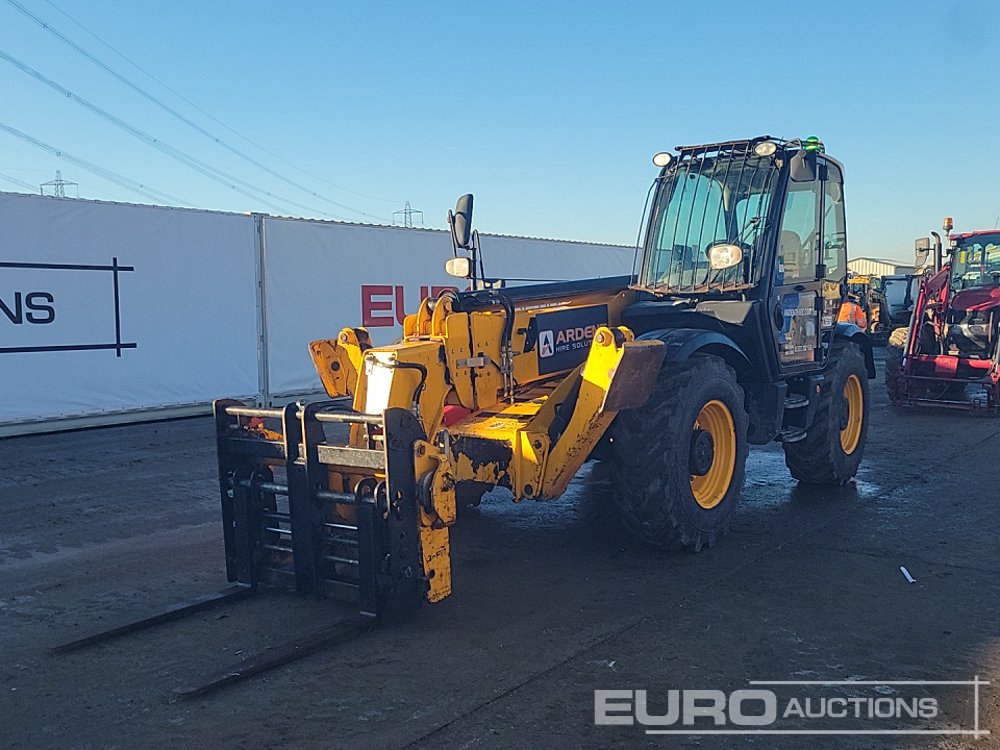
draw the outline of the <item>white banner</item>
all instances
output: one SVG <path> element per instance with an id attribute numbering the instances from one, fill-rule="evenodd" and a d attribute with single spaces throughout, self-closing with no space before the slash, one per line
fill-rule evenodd
<path id="1" fill-rule="evenodd" d="M 0 425 L 201 403 L 226 395 L 253 397 L 257 391 L 257 314 L 253 219 L 247 216 L 0 193 Z"/>
<path id="2" fill-rule="evenodd" d="M 414 311 L 422 298 L 461 283 L 444 272 L 444 262 L 452 256 L 449 234 L 445 231 L 357 225 L 0 193 L 0 434 L 58 428 L 70 419 L 73 427 L 129 419 L 128 414 L 206 406 L 215 398 L 267 398 L 317 392 L 320 384 L 308 354 L 309 341 L 335 336 L 343 326 L 367 326 L 376 345 L 397 340 L 404 316 Z M 481 238 L 487 276 L 545 281 L 628 274 L 632 264 L 631 248 L 485 235 Z M 255 221 L 260 222 L 263 245 L 258 249 Z"/>
<path id="3" fill-rule="evenodd" d="M 444 231 L 407 228 L 366 226 L 266 217 L 265 224 L 266 311 L 269 390 L 273 396 L 314 392 L 320 385 L 308 353 L 309 341 L 334 337 L 345 326 L 366 326 L 376 345 L 391 343 L 400 336 L 405 315 L 414 312 L 423 296 L 435 296 L 443 288 L 456 287 L 460 281 L 444 273 L 444 263 L 452 254 L 450 235 Z M 615 246 L 484 235 L 480 236 L 487 277 L 545 280 L 562 280 L 630 274 L 634 250 Z"/>

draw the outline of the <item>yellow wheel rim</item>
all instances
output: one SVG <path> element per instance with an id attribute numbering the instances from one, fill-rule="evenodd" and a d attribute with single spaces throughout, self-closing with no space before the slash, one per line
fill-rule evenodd
<path id="1" fill-rule="evenodd" d="M 691 489 L 695 500 L 701 508 L 709 509 L 714 508 L 725 498 L 731 483 L 736 462 L 736 432 L 733 418 L 728 408 L 721 400 L 711 400 L 704 405 L 698 415 L 693 426 L 694 430 L 700 430 L 708 433 L 712 439 L 713 451 L 711 464 L 706 473 L 702 475 L 691 475 Z"/>
<path id="2" fill-rule="evenodd" d="M 864 398 L 861 382 L 857 375 L 851 374 L 845 384 L 843 395 L 846 405 L 846 423 L 840 431 L 840 441 L 843 451 L 848 455 L 853 453 L 857 448 L 860 441 L 862 430 Z"/>

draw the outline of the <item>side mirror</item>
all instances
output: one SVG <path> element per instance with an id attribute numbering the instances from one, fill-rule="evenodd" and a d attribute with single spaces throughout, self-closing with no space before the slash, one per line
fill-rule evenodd
<path id="1" fill-rule="evenodd" d="M 460 278 L 469 278 L 471 268 L 469 258 L 465 257 L 455 257 L 447 261 L 445 265 L 445 270 L 449 275 Z"/>
<path id="2" fill-rule="evenodd" d="M 918 268 L 922 268 L 926 263 L 932 248 L 930 239 L 926 237 L 915 239 L 914 245 L 915 253 L 915 266 Z"/>
<path id="3" fill-rule="evenodd" d="M 449 222 L 451 226 L 453 238 L 456 248 L 470 249 L 473 203 L 473 194 L 467 194 L 460 197 L 457 202 L 454 214 L 449 212 Z"/>
<path id="4" fill-rule="evenodd" d="M 790 172 L 791 180 L 795 182 L 808 182 L 816 179 L 817 168 L 816 151 L 799 150 L 790 160 Z"/>

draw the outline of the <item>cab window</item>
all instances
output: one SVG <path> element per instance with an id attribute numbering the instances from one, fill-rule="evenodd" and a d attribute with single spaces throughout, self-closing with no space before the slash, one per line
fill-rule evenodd
<path id="1" fill-rule="evenodd" d="M 786 284 L 815 279 L 816 259 L 813 250 L 815 245 L 819 180 L 806 182 L 789 181 L 778 241 L 778 274 L 784 280 L 778 282 Z"/>
<path id="2" fill-rule="evenodd" d="M 835 164 L 828 164 L 827 179 L 824 183 L 822 261 L 826 268 L 826 280 L 839 282 L 846 277 L 846 261 L 847 255 L 846 226 L 843 195 L 843 181 L 841 171 Z"/>

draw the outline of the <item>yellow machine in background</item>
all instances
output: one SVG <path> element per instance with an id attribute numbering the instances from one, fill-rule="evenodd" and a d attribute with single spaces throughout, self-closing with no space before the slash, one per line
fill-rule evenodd
<path id="1" fill-rule="evenodd" d="M 891 327 L 885 302 L 885 298 L 881 290 L 878 278 L 865 275 L 854 275 L 848 277 L 848 293 L 839 315 L 839 320 L 857 325 L 873 336 L 886 334 Z"/>

